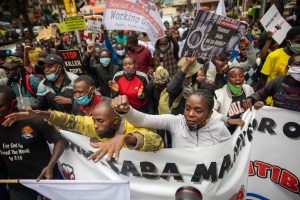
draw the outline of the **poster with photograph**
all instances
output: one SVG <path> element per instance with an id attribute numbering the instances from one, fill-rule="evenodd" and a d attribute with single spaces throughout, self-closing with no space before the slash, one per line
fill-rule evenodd
<path id="1" fill-rule="evenodd" d="M 198 51 L 198 56 L 205 59 L 210 59 L 214 57 L 224 60 L 229 57 L 243 35 L 244 36 L 246 34 L 248 26 L 245 24 L 233 19 L 208 12 L 200 10 L 198 13 L 186 39 L 181 56 L 186 56 L 190 54 L 195 51 Z"/>

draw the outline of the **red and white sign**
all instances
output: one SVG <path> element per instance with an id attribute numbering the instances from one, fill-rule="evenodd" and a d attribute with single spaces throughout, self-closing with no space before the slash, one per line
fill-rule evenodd
<path id="1" fill-rule="evenodd" d="M 147 33 L 152 43 L 155 44 L 157 40 L 165 36 L 164 30 L 166 30 L 161 20 L 161 18 L 155 4 L 155 0 L 125 0 L 121 1 L 117 0 L 107 0 L 105 5 L 104 20 L 103 22 L 107 29 L 112 30 L 131 30 L 143 32 Z"/>

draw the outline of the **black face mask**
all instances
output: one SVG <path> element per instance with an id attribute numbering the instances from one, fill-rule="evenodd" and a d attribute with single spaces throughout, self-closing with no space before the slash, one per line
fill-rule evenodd
<path id="1" fill-rule="evenodd" d="M 199 124 L 196 125 L 188 126 L 189 131 L 197 131 L 205 125 L 197 125 Z"/>
<path id="2" fill-rule="evenodd" d="M 112 128 L 113 127 L 109 127 L 109 129 L 103 134 L 99 135 L 100 138 L 112 138 L 115 136 L 117 129 L 116 131 L 116 127 Z"/>
<path id="3" fill-rule="evenodd" d="M 136 70 L 134 69 L 126 71 L 124 69 L 124 74 L 126 78 L 126 79 L 131 80 L 136 74 Z"/>

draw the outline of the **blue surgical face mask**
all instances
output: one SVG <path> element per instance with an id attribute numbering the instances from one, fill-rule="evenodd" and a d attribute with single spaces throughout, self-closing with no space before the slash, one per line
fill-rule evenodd
<path id="1" fill-rule="evenodd" d="M 89 92 L 87 94 L 83 96 L 78 98 L 74 97 L 75 101 L 80 105 L 81 105 L 85 106 L 89 104 L 92 98 L 93 97 L 89 98 L 88 96 Z"/>
<path id="2" fill-rule="evenodd" d="M 104 67 L 108 67 L 111 61 L 111 58 L 100 58 L 100 62 Z"/>
<path id="3" fill-rule="evenodd" d="M 59 68 L 60 67 L 58 67 L 55 73 L 50 73 L 52 74 L 45 75 L 47 80 L 51 82 L 52 82 L 56 81 L 60 73 L 58 74 L 56 74 Z"/>

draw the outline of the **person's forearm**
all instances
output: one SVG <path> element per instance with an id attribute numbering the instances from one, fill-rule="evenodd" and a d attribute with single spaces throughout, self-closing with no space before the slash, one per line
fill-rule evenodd
<path id="1" fill-rule="evenodd" d="M 246 71 L 247 71 L 251 68 L 256 65 L 256 56 L 254 52 L 253 48 L 250 44 L 248 47 L 246 47 L 247 60 L 244 62 L 240 63 L 240 66 Z"/>
<path id="2" fill-rule="evenodd" d="M 127 134 L 129 135 L 124 135 L 124 141 L 127 146 L 136 146 L 137 144 L 137 138 L 133 135 Z"/>
<path id="3" fill-rule="evenodd" d="M 30 64 L 28 53 L 29 52 L 25 52 L 24 57 L 24 66 L 29 66 Z"/>
<path id="4" fill-rule="evenodd" d="M 37 116 L 38 117 L 39 117 L 43 119 L 48 120 L 49 119 L 51 115 L 51 111 L 40 111 L 36 114 Z"/>
<path id="5" fill-rule="evenodd" d="M 259 56 L 261 60 L 265 60 L 269 52 L 268 51 L 271 44 L 272 38 L 271 40 L 267 39 L 263 48 L 260 53 L 260 56 Z"/>
<path id="6" fill-rule="evenodd" d="M 47 166 L 53 168 L 55 165 L 57 161 L 60 157 L 64 151 L 64 150 L 67 145 L 68 144 L 66 139 L 62 138 L 54 144 L 54 146 L 51 158 Z"/>

